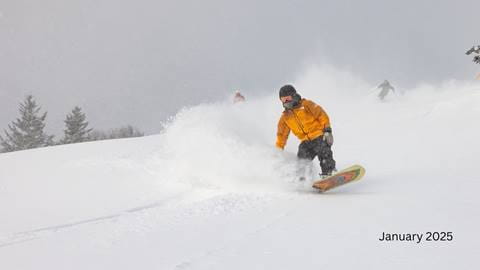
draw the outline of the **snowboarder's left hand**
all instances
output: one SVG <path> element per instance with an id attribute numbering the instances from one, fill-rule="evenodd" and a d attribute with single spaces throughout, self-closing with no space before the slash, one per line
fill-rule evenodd
<path id="1" fill-rule="evenodd" d="M 333 138 L 332 131 L 330 127 L 326 127 L 328 128 L 324 128 L 323 140 L 326 141 L 329 146 L 333 145 L 334 140 Z"/>

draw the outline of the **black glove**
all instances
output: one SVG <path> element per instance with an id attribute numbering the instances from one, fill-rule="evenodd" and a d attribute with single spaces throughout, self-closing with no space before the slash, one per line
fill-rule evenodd
<path id="1" fill-rule="evenodd" d="M 327 127 L 323 129 L 324 134 L 323 135 L 323 139 L 329 146 L 333 145 L 334 139 L 333 140 L 332 129 L 329 127 Z"/>

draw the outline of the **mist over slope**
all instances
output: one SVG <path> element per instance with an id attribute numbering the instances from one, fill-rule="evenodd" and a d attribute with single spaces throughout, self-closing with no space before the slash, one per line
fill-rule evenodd
<path id="1" fill-rule="evenodd" d="M 413 89 L 399 89 L 383 103 L 377 99 L 375 85 L 350 73 L 326 67 L 313 67 L 293 82 L 302 96 L 321 105 L 330 115 L 335 139 L 334 154 L 339 169 L 355 163 L 364 165 L 367 171 L 364 180 L 321 195 L 311 190 L 310 183 L 294 182 L 297 139 L 291 134 L 285 152 L 274 148 L 277 121 L 282 111 L 276 90 L 267 96 L 247 97 L 246 103 L 232 104 L 231 100 L 185 108 L 166 123 L 161 134 L 140 138 L 86 143 L 0 154 L 0 210 L 5 218 L 0 224 L 0 267 L 7 269 L 63 268 L 78 269 L 134 268 L 150 269 L 272 269 L 333 267 L 343 269 L 359 267 L 402 269 L 412 266 L 438 269 L 467 268 L 478 249 L 474 237 L 480 221 L 476 212 L 480 204 L 477 193 L 480 187 L 475 173 L 480 152 L 478 120 L 480 116 L 480 87 L 478 83 L 451 81 L 435 86 L 423 85 Z M 426 243 L 415 246 L 411 243 L 381 243 L 377 240 L 381 231 L 422 232 L 427 231 L 454 231 L 456 241 L 449 243 Z M 343 260 L 341 254 L 350 254 L 352 260 Z M 322 260 L 311 260 L 321 254 Z M 319 162 L 314 161 L 315 171 Z M 30 260 L 18 260 L 27 256 Z"/>

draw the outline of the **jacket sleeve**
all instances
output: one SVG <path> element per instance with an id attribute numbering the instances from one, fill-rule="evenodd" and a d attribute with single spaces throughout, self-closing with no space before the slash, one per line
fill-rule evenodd
<path id="1" fill-rule="evenodd" d="M 277 136 L 276 147 L 281 148 L 279 149 L 284 149 L 285 146 L 290 132 L 290 128 L 287 125 L 284 120 L 284 117 L 283 114 L 279 121 L 277 127 Z"/>
<path id="2" fill-rule="evenodd" d="M 327 114 L 323 109 L 323 108 L 312 101 L 308 100 L 305 100 L 304 106 L 307 107 L 307 108 L 314 117 L 314 118 L 318 120 L 322 129 L 329 127 L 331 127 L 329 118 Z"/>

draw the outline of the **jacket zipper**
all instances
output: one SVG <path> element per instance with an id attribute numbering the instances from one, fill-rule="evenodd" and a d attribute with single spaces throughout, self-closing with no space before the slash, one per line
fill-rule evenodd
<path id="1" fill-rule="evenodd" d="M 307 138 L 308 142 L 309 141 L 311 140 L 308 135 L 305 131 L 303 126 L 301 122 L 298 117 L 294 111 L 293 109 L 292 112 L 297 122 L 297 123 L 304 134 Z"/>

